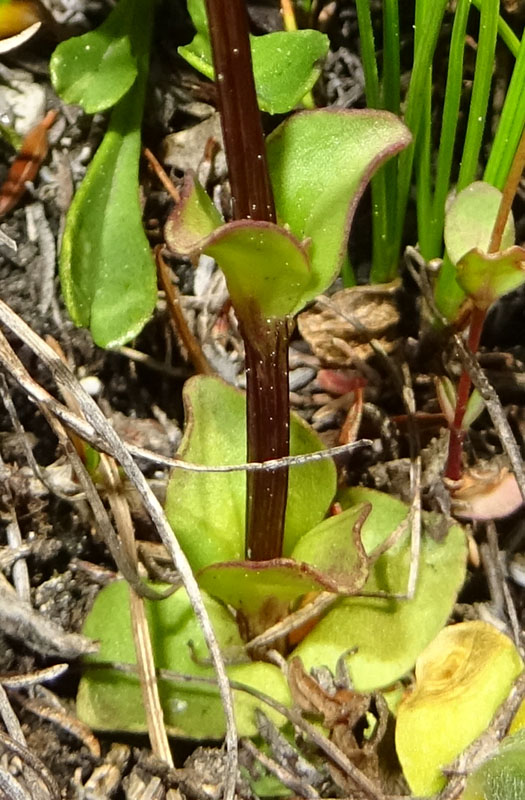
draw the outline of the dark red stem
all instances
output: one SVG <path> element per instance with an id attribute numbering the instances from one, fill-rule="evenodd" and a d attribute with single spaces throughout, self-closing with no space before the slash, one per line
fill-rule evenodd
<path id="1" fill-rule="evenodd" d="M 267 168 L 265 146 L 252 69 L 247 12 L 244 0 L 206 0 L 221 120 L 232 195 L 232 211 L 235 219 L 251 219 L 275 222 L 276 217 L 272 190 Z M 248 461 L 260 461 L 289 455 L 288 334 L 286 320 L 265 320 L 254 302 L 252 309 L 235 308 L 245 346 L 246 365 Z M 265 560 L 281 556 L 287 495 L 288 475 L 286 469 L 272 472 L 251 472 L 247 476 L 246 531 L 246 557 L 254 560 Z"/>
<path id="2" fill-rule="evenodd" d="M 462 425 L 468 403 L 471 385 L 471 380 L 467 371 L 463 369 L 459 382 L 454 420 L 450 430 L 448 460 L 446 472 L 446 477 L 457 482 L 461 476 L 462 472 L 461 460 L 464 440 L 466 432 L 462 429 Z M 468 342 L 468 346 L 472 353 L 476 353 L 479 347 L 483 326 L 487 311 L 486 309 L 474 307 L 471 318 Z"/>

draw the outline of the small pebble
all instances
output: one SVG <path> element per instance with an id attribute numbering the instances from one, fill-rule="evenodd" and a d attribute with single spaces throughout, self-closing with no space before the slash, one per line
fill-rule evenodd
<path id="1" fill-rule="evenodd" d="M 290 372 L 289 381 L 290 391 L 297 391 L 307 386 L 310 381 L 312 381 L 316 374 L 315 369 L 308 367 L 298 367 Z"/>

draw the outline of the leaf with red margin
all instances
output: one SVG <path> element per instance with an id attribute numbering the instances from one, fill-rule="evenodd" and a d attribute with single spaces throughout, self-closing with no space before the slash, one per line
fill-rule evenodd
<path id="1" fill-rule="evenodd" d="M 263 318 L 285 317 L 294 310 L 310 280 L 310 269 L 305 248 L 286 230 L 271 223 L 252 220 L 241 220 L 222 225 L 218 213 L 203 189 L 191 176 L 185 183 L 182 200 L 170 217 L 165 227 L 165 238 L 169 248 L 181 255 L 191 255 L 201 251 L 215 258 L 225 275 L 233 304 L 238 314 L 250 314 L 255 305 Z"/>
<path id="2" fill-rule="evenodd" d="M 339 271 L 346 252 L 347 241 L 356 207 L 370 178 L 387 159 L 409 145 L 411 138 L 408 128 L 394 115 L 385 111 L 324 109 L 297 113 L 286 120 L 267 138 L 267 157 L 279 223 L 287 227 L 299 241 L 311 239 L 309 253 L 312 275 L 310 283 L 295 311 L 297 311 L 329 286 Z"/>
<path id="3" fill-rule="evenodd" d="M 186 188 L 184 202 L 192 208 L 188 212 L 184 205 L 171 216 L 165 230 L 166 243 L 173 251 L 179 253 L 207 252 L 218 260 L 225 273 L 236 310 L 250 312 L 256 299 L 263 317 L 284 316 L 297 313 L 304 305 L 329 286 L 339 270 L 346 251 L 346 245 L 354 212 L 369 179 L 384 161 L 408 145 L 411 139 L 409 131 L 397 117 L 385 111 L 318 110 L 294 115 L 279 126 L 267 139 L 267 156 L 280 228 L 271 224 L 245 220 L 227 224 L 210 233 L 217 218 L 210 200 L 199 191 Z M 195 224 L 201 218 L 202 229 L 199 233 Z"/>

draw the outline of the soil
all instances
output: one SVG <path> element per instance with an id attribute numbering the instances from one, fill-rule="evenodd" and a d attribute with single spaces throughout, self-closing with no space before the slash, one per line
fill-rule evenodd
<path id="1" fill-rule="evenodd" d="M 0 221 L 0 297 L 42 337 L 51 336 L 59 343 L 72 367 L 125 438 L 169 456 L 176 450 L 183 422 L 181 388 L 193 369 L 173 337 L 162 292 L 154 317 L 131 347 L 150 359 L 140 364 L 129 351 L 104 351 L 94 345 L 88 332 L 74 327 L 63 304 L 56 270 L 57 252 L 67 207 L 103 134 L 106 120 L 63 105 L 50 84 L 48 65 L 57 34 L 45 28 L 24 46 L 3 55 L 0 71 L 0 120 L 5 124 L 19 123 L 11 89 L 14 85 L 26 100 L 26 131 L 51 107 L 60 112 L 51 133 L 48 158 L 18 206 Z M 221 748 L 177 741 L 172 746 L 177 769 L 170 772 L 152 756 L 146 737 L 101 736 L 101 756 L 97 755 L 89 733 L 76 723 L 74 699 L 80 673 L 80 661 L 37 647 L 28 635 L 0 632 L 0 676 L 27 675 L 67 660 L 69 670 L 42 687 L 6 689 L 27 744 L 21 754 L 0 734 L 0 770 L 9 774 L 23 794 L 14 795 L 0 780 L 0 797 L 52 797 L 52 791 L 42 781 L 42 763 L 56 782 L 61 797 L 82 800 L 164 798 L 170 783 L 185 797 L 220 797 L 220 775 L 225 762 Z M 47 478 L 47 487 L 34 476 L 22 441 L 5 406 L 0 403 L 1 536 L 0 561 L 8 581 L 14 580 L 6 529 L 14 520 L 18 523 L 30 585 L 30 601 L 34 610 L 70 633 L 79 633 L 100 586 L 114 577 L 116 568 L 85 502 L 70 496 L 76 487 L 63 454 L 44 418 L 22 390 L 8 379 L 7 387 L 34 458 Z M 345 462 L 346 479 L 409 497 L 410 435 L 401 393 L 382 357 L 364 352 L 358 369 L 350 373 L 343 358 L 322 356 L 297 330 L 290 353 L 292 403 L 296 411 L 313 424 L 328 446 L 336 444 L 350 405 L 355 374 L 367 377 L 361 434 L 376 443 L 364 458 L 351 458 Z M 191 40 L 191 27 L 182 0 L 162 3 L 155 34 L 143 142 L 161 158 L 170 132 L 188 129 L 213 113 L 214 89 L 177 56 L 176 46 Z M 385 330 L 368 332 L 379 338 L 395 363 L 409 363 L 418 410 L 421 414 L 420 435 L 425 462 L 424 499 L 427 507 L 439 505 L 438 476 L 429 470 L 443 448 L 444 420 L 439 416 L 432 377 L 448 367 L 459 373 L 449 348 L 421 333 L 420 299 L 409 276 L 384 303 L 392 303 L 392 318 Z M 215 369 L 225 378 L 242 386 L 242 347 L 231 312 L 224 311 L 225 291 L 219 276 L 209 278 L 203 266 L 196 273 L 190 263 L 169 258 L 187 316 Z M 523 364 L 525 360 L 524 292 L 518 291 L 494 308 L 486 327 L 480 361 L 498 392 L 519 444 L 525 430 Z M 331 51 L 315 94 L 319 105 L 364 107 L 364 83 L 358 48 L 356 13 L 352 3 L 321 3 L 323 24 L 331 39 Z M 64 37 L 91 29 L 103 20 L 112 4 L 106 0 L 46 0 Z M 472 566 L 457 609 L 457 618 L 484 615 L 508 624 L 504 609 L 498 606 L 483 567 Z M 153 247 L 162 241 L 162 227 L 172 202 L 144 163 L 142 174 L 145 225 Z M 365 280 L 370 256 L 370 201 L 365 197 L 359 209 L 349 249 L 359 275 Z M 503 452 L 499 439 L 486 413 L 477 422 L 468 441 L 467 457 L 472 462 Z M 522 510 L 498 524 L 499 547 L 509 561 L 525 549 Z M 254 33 L 281 28 L 278 0 L 248 1 Z M 48 391 L 57 394 L 52 376 L 11 332 L 4 332 L 33 377 Z M 517 565 L 508 583 L 521 631 L 525 612 L 524 582 Z M 407 65 L 412 42 L 410 3 L 400 32 Z M 210 185 L 227 200 L 225 177 L 217 155 Z M 0 140 L 0 185 L 14 156 L 12 148 Z M 518 241 L 525 235 L 524 193 L 516 201 Z M 143 540 L 155 539 L 151 524 L 139 519 L 136 534 Z M 186 150 L 182 162 L 170 168 L 175 183 L 192 156 Z M 508 19 L 518 31 L 524 25 L 520 10 Z M 415 231 L 409 217 L 405 243 L 415 244 Z M 167 470 L 155 471 L 155 481 L 166 484 Z M 249 788 L 239 785 L 240 796 L 250 797 Z M 267 131 L 280 120 L 264 119 Z M 337 790 L 327 781 L 324 797 Z M 479 542 L 485 542 L 485 531 L 479 526 Z M 509 65 L 498 62 L 502 74 Z M 446 52 L 439 67 L 446 69 Z"/>

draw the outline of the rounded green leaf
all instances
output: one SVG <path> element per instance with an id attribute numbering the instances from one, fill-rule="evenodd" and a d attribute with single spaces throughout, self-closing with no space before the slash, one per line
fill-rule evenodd
<path id="1" fill-rule="evenodd" d="M 50 63 L 51 80 L 56 91 L 66 103 L 81 105 L 87 113 L 94 113 L 106 110 L 116 104 L 131 87 L 137 75 L 137 61 L 132 49 L 130 34 L 134 23 L 144 24 L 137 12 L 143 17 L 142 3 L 137 0 L 121 0 L 100 27 L 81 36 L 70 38 L 60 43 L 53 54 Z"/>
<path id="2" fill-rule="evenodd" d="M 302 303 L 305 287 L 310 283 L 310 272 L 307 256 L 297 240 L 285 230 L 271 223 L 241 220 L 221 227 L 212 234 L 203 249 L 205 253 L 215 258 L 225 275 L 232 302 L 238 315 L 254 317 L 254 311 L 264 318 L 282 318 L 292 313 Z"/>
<path id="3" fill-rule="evenodd" d="M 428 796 L 441 790 L 446 782 L 442 769 L 453 762 L 467 746 L 485 730 L 499 706 L 504 701 L 523 666 L 520 656 L 511 640 L 488 623 L 476 620 L 444 628 L 418 659 L 416 666 L 416 684 L 398 707 L 396 729 L 396 750 L 410 788 L 416 795 Z"/>
<path id="4" fill-rule="evenodd" d="M 353 684 L 358 691 L 366 692 L 387 686 L 406 674 L 413 666 L 417 657 L 445 624 L 465 576 L 466 556 L 466 539 L 463 529 L 457 525 L 449 526 L 445 518 L 436 514 L 424 514 L 418 577 L 415 595 L 411 600 L 396 599 L 387 595 L 405 595 L 410 563 L 410 538 L 407 531 L 371 565 L 369 577 L 360 592 L 361 596 L 341 599 L 323 618 L 292 653 L 301 657 L 306 669 L 323 662 L 334 672 L 339 658 L 351 649 L 356 650 L 345 659 Z M 358 488 L 345 491 L 345 502 L 371 503 L 372 509 L 362 528 L 361 537 L 368 556 L 391 535 L 408 514 L 408 508 L 398 500 L 374 490 Z M 365 597 L 366 593 L 384 593 L 386 597 Z"/>
<path id="5" fill-rule="evenodd" d="M 502 193 L 492 185 L 484 182 L 479 181 L 471 184 L 456 195 L 447 212 L 445 222 L 444 237 L 447 254 L 454 265 L 458 263 L 460 259 L 472 250 L 477 249 L 484 253 L 488 252 L 491 237 L 501 200 Z M 501 243 L 501 250 L 513 246 L 515 239 L 514 221 L 511 214 L 508 219 Z"/>
<path id="6" fill-rule="evenodd" d="M 88 666 L 110 662 L 136 664 L 129 609 L 129 588 L 125 582 L 119 581 L 106 586 L 99 594 L 84 626 L 84 633 L 100 641 L 100 652 L 86 660 L 86 671 L 80 682 L 77 698 L 77 715 L 94 730 L 116 730 L 143 734 L 147 729 L 141 690 L 137 676 L 102 667 L 91 670 Z M 158 601 L 145 601 L 146 610 L 156 668 L 197 677 L 214 677 L 213 667 L 209 665 L 209 654 L 198 623 L 194 615 L 185 591 L 180 589 L 168 598 Z M 220 697 L 216 685 L 197 682 L 170 681 L 164 678 L 159 680 L 159 692 L 167 730 L 170 735 L 198 739 L 211 738 L 218 739 L 224 737 L 225 725 Z M 254 662 L 227 667 L 230 678 L 263 691 L 270 691 L 274 698 L 289 705 L 289 693 L 283 673 L 270 663 Z M 224 606 L 205 596 L 205 604 L 225 658 L 240 659 L 243 653 L 242 642 L 234 619 Z M 244 692 L 236 690 L 234 694 L 235 714 L 239 735 L 255 736 L 254 710 L 261 707 L 277 726 L 284 723 L 282 716 Z"/>
<path id="7" fill-rule="evenodd" d="M 308 252 L 312 271 L 310 283 L 296 307 L 295 312 L 328 287 L 338 272 L 346 253 L 347 241 L 353 216 L 359 200 L 370 177 L 383 162 L 409 144 L 410 133 L 403 123 L 390 112 L 369 110 L 347 111 L 326 109 L 295 114 L 284 122 L 267 139 L 267 154 L 279 224 L 286 226 L 299 241 L 310 240 Z"/>
<path id="8" fill-rule="evenodd" d="M 217 473 L 197 473 L 174 469 L 167 489 L 166 514 L 194 570 L 222 561 L 238 561 L 244 558 L 246 479 L 245 472 Z M 210 465 L 231 465 L 244 463 L 246 459 L 246 402 L 244 394 L 214 377 L 197 376 L 187 381 L 183 393 L 186 413 L 186 429 L 179 451 L 179 457 L 193 462 Z M 324 517 L 336 488 L 336 471 L 332 460 L 290 467 L 283 556 L 289 555 L 298 539 Z M 297 455 L 322 450 L 322 443 L 314 432 L 295 415 L 291 416 L 291 453 Z"/>
<path id="9" fill-rule="evenodd" d="M 362 503 L 322 521 L 299 540 L 292 553 L 292 558 L 296 561 L 311 565 L 333 582 L 341 592 L 356 593 L 363 585 L 368 575 L 368 561 L 361 542 L 361 532 L 372 506 Z"/>
<path id="10" fill-rule="evenodd" d="M 202 187 L 190 176 L 186 179 L 180 202 L 172 212 L 165 226 L 165 240 L 172 251 L 179 255 L 192 255 L 203 252 L 215 258 L 225 275 L 230 295 L 238 316 L 251 323 L 256 316 L 268 319 L 285 317 L 293 311 L 310 280 L 310 271 L 307 254 L 299 242 L 286 230 L 271 223 L 251 220 L 242 220 L 224 224 L 210 199 Z"/>
<path id="11" fill-rule="evenodd" d="M 321 63 L 328 51 L 329 41 L 327 35 L 315 30 L 307 29 L 287 32 L 282 31 L 251 38 L 252 60 L 259 107 L 271 114 L 285 113 L 296 107 L 315 84 L 321 72 Z"/>
<path id="12" fill-rule="evenodd" d="M 495 300 L 525 283 L 525 248 L 514 246 L 503 251 L 491 254 L 487 254 L 478 249 L 471 250 L 461 258 L 457 265 L 457 281 L 463 289 L 473 300 L 476 305 L 482 308 L 488 308 Z"/>

